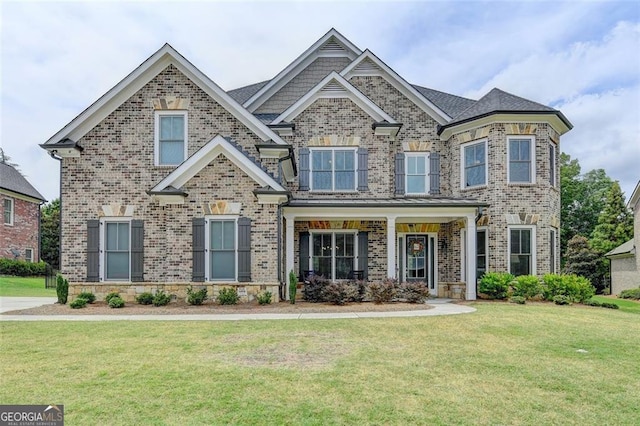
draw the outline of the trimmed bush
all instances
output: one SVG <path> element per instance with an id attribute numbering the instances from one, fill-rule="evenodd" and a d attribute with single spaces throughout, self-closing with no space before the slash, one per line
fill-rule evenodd
<path id="1" fill-rule="evenodd" d="M 57 299 L 59 304 L 66 304 L 68 299 L 68 291 L 69 285 L 67 280 L 62 277 L 62 275 L 58 274 L 56 284 L 56 289 Z"/>
<path id="2" fill-rule="evenodd" d="M 272 300 L 272 293 L 268 291 L 264 291 L 259 293 L 258 292 L 257 299 L 258 303 L 261 305 L 271 304 Z"/>
<path id="3" fill-rule="evenodd" d="M 295 305 L 295 301 L 297 292 L 298 278 L 294 271 L 292 269 L 289 273 L 289 295 L 290 303 Z"/>
<path id="4" fill-rule="evenodd" d="M 231 287 L 221 289 L 218 295 L 217 300 L 220 305 L 234 305 L 238 303 L 239 297 L 235 288 Z"/>
<path id="5" fill-rule="evenodd" d="M 187 302 L 191 305 L 202 305 L 204 301 L 208 299 L 207 293 L 207 289 L 203 288 L 199 290 L 194 290 L 190 285 L 187 289 Z"/>
<path id="6" fill-rule="evenodd" d="M 109 307 L 112 308 L 120 308 L 124 307 L 125 303 L 123 299 L 121 297 L 117 296 L 110 298 L 110 299 L 108 303 Z"/>
<path id="7" fill-rule="evenodd" d="M 382 282 L 375 282 L 369 283 L 367 290 L 368 298 L 377 304 L 388 303 L 392 301 L 397 295 L 398 291 L 398 287 L 397 280 L 391 278 L 387 278 Z"/>
<path id="8" fill-rule="evenodd" d="M 553 297 L 553 302 L 558 305 L 567 305 L 571 304 L 571 302 L 570 298 L 564 295 L 557 295 Z"/>
<path id="9" fill-rule="evenodd" d="M 512 295 L 515 296 L 522 297 L 526 299 L 531 299 L 541 294 L 542 292 L 542 286 L 538 277 L 530 275 L 516 277 L 511 286 Z"/>
<path id="10" fill-rule="evenodd" d="M 157 307 L 162 306 L 168 305 L 171 299 L 171 295 L 167 294 L 162 290 L 159 290 L 153 298 L 152 301 L 153 305 Z"/>
<path id="11" fill-rule="evenodd" d="M 87 304 L 87 300 L 82 298 L 78 298 L 76 299 L 70 303 L 70 307 L 73 309 L 80 309 L 86 307 Z"/>
<path id="12" fill-rule="evenodd" d="M 322 297 L 324 301 L 337 305 L 342 305 L 355 300 L 358 296 L 358 287 L 353 282 L 332 282 L 325 286 L 322 291 Z"/>
<path id="13" fill-rule="evenodd" d="M 153 299 L 154 297 L 152 293 L 148 292 L 143 292 L 135 297 L 135 299 L 138 304 L 145 305 L 150 305 L 153 303 Z"/>
<path id="14" fill-rule="evenodd" d="M 510 284 L 514 281 L 515 277 L 511 273 L 487 272 L 483 276 L 479 284 L 478 291 L 491 299 L 505 299 L 508 294 Z"/>
<path id="15" fill-rule="evenodd" d="M 118 292 L 109 292 L 105 297 L 105 302 L 108 304 L 112 298 L 116 297 L 120 297 L 120 296 Z"/>
<path id="16" fill-rule="evenodd" d="M 602 302 L 601 306 L 604 308 L 613 309 L 619 309 L 619 305 L 616 304 L 611 302 Z"/>
<path id="17" fill-rule="evenodd" d="M 602 307 L 602 303 L 600 301 L 592 299 L 590 299 L 583 302 L 584 305 L 596 307 Z"/>
<path id="18" fill-rule="evenodd" d="M 632 289 L 624 290 L 620 293 L 618 297 L 624 299 L 633 299 L 640 300 L 640 288 L 636 288 L 638 289 Z"/>
<path id="19" fill-rule="evenodd" d="M 424 303 L 429 296 L 429 290 L 427 285 L 425 282 L 421 282 L 407 282 L 400 285 L 399 292 L 399 297 L 404 299 L 410 303 Z"/>
<path id="20" fill-rule="evenodd" d="M 509 300 L 510 303 L 521 304 L 525 304 L 526 302 L 526 298 L 522 296 L 512 296 Z"/>
<path id="21" fill-rule="evenodd" d="M 82 292 L 76 297 L 85 299 L 87 302 L 87 303 L 91 304 L 95 302 L 96 298 L 96 297 L 93 293 L 89 292 Z"/>
<path id="22" fill-rule="evenodd" d="M 568 299 L 570 303 L 576 302 L 581 303 L 592 298 L 595 294 L 595 289 L 586 278 L 571 274 L 567 275 L 548 274 L 543 277 L 544 286 L 543 287 L 543 296 L 545 300 L 551 300 L 555 301 L 555 296 L 564 296 Z"/>
<path id="23" fill-rule="evenodd" d="M 368 282 L 365 280 L 353 280 L 348 283 L 356 289 L 356 293 L 351 301 L 354 302 L 362 302 L 365 300 L 367 292 Z"/>
<path id="24" fill-rule="evenodd" d="M 323 292 L 324 287 L 330 283 L 330 280 L 325 279 L 323 276 L 314 275 L 309 277 L 307 282 L 305 282 L 303 290 L 303 299 L 308 302 L 317 303 L 324 301 Z"/>
<path id="25" fill-rule="evenodd" d="M 30 262 L 23 260 L 0 258 L 0 275 L 6 275 L 26 277 L 27 276 L 43 276 L 47 274 L 47 264 L 44 262 Z"/>

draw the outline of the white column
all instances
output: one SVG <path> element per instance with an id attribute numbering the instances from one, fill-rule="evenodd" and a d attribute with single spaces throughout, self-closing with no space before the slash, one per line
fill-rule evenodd
<path id="1" fill-rule="evenodd" d="M 476 230 L 475 215 L 467 215 L 466 222 L 467 227 L 466 234 L 466 273 L 467 277 L 466 288 L 466 300 L 476 300 L 476 264 L 477 256 L 476 237 L 477 239 Z"/>
<path id="2" fill-rule="evenodd" d="M 387 276 L 391 278 L 396 278 L 396 229 L 395 231 L 396 217 L 394 216 L 388 216 L 387 219 Z"/>
<path id="3" fill-rule="evenodd" d="M 288 291 L 285 291 L 286 299 L 289 300 L 289 294 L 288 290 L 289 282 L 289 272 L 294 269 L 294 228 L 295 218 L 291 216 L 285 216 L 286 223 L 285 234 L 285 263 L 286 267 L 285 274 L 285 287 Z"/>

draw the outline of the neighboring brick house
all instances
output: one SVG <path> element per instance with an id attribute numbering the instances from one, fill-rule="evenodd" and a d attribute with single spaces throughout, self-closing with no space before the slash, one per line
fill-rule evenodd
<path id="1" fill-rule="evenodd" d="M 639 181 L 628 202 L 628 207 L 632 210 L 634 218 L 634 238 L 624 243 L 604 255 L 609 258 L 611 263 L 611 294 L 617 295 L 623 290 L 636 288 L 640 287 L 640 255 L 637 248 L 640 247 L 640 181 Z"/>
<path id="2" fill-rule="evenodd" d="M 0 195 L 2 210 L 2 224 L 0 228 L 0 257 L 4 258 L 36 262 L 40 261 L 40 205 L 47 200 L 31 185 L 21 173 L 12 166 L 0 161 Z"/>
<path id="3" fill-rule="evenodd" d="M 312 272 L 337 280 L 353 277 L 427 281 L 433 295 L 476 299 L 476 277 L 488 269 L 538 275 L 557 270 L 559 259 L 559 137 L 573 127 L 560 111 L 495 89 L 477 101 L 410 84 L 368 50 L 363 51 L 332 29 L 271 80 L 225 92 L 167 44 L 117 85 L 41 146 L 62 160 L 62 272 L 70 281 L 73 294 L 83 288 L 101 295 L 115 289 L 132 298 L 137 292 L 161 289 L 183 296 L 188 284 L 208 285 L 214 295 L 222 285 L 236 285 L 251 298 L 262 288 L 276 293 L 286 284 L 288 271 L 293 270 L 302 278 Z"/>

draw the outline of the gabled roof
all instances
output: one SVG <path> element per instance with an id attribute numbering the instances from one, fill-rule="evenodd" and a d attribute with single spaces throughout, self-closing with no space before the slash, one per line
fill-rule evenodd
<path id="1" fill-rule="evenodd" d="M 634 244 L 634 238 L 617 247 L 605 254 L 605 257 L 626 257 L 633 256 L 636 252 L 636 248 Z"/>
<path id="2" fill-rule="evenodd" d="M 638 203 L 640 203 L 640 182 L 639 180 L 636 186 L 629 199 L 628 206 L 629 208 L 633 210 Z"/>
<path id="3" fill-rule="evenodd" d="M 421 93 L 426 98 L 432 102 L 448 115 L 451 117 L 457 116 L 477 102 L 477 101 L 470 99 L 428 88 L 413 84 L 413 87 Z"/>
<path id="4" fill-rule="evenodd" d="M 226 93 L 228 94 L 239 103 L 242 104 L 250 98 L 259 90 L 271 81 L 269 80 L 264 81 L 235 89 L 230 90 Z"/>
<path id="5" fill-rule="evenodd" d="M 287 192 L 267 170 L 260 165 L 258 161 L 251 157 L 237 144 L 231 140 L 217 134 L 216 136 L 175 169 L 161 181 L 147 192 L 152 195 L 162 195 L 169 194 L 174 195 L 180 193 L 184 194 L 182 187 L 192 178 L 221 154 L 227 158 L 250 177 L 260 185 L 277 192 Z"/>
<path id="6" fill-rule="evenodd" d="M 358 75 L 379 75 L 383 77 L 395 88 L 433 118 L 440 124 L 447 123 L 451 118 L 440 108 L 428 99 L 419 91 L 411 85 L 392 69 L 370 51 L 367 49 L 357 58 L 343 70 L 339 73 L 348 80 L 353 76 Z"/>
<path id="7" fill-rule="evenodd" d="M 43 202 L 47 200 L 31 185 L 21 173 L 12 166 L 3 162 L 0 162 L 0 189 L 2 189 L 32 198 Z"/>
<path id="8" fill-rule="evenodd" d="M 312 89 L 275 119 L 271 124 L 277 124 L 284 121 L 287 122 L 292 120 L 318 99 L 323 98 L 348 98 L 360 107 L 364 111 L 378 122 L 385 121 L 389 123 L 396 123 L 396 121 L 392 118 L 368 98 L 359 91 L 339 74 L 334 71 L 328 75 Z"/>
<path id="9" fill-rule="evenodd" d="M 347 57 L 352 60 L 362 53 L 356 46 L 343 36 L 339 32 L 332 28 L 288 66 L 244 102 L 243 106 L 251 112 L 253 112 L 316 59 L 321 56 L 342 57 Z"/>
<path id="10" fill-rule="evenodd" d="M 455 117 L 448 123 L 440 127 L 438 133 L 441 134 L 445 129 L 449 128 L 492 115 L 503 114 L 518 114 L 555 116 L 558 120 L 559 133 L 564 133 L 573 127 L 566 117 L 559 111 L 550 107 L 519 97 L 495 88 Z"/>
<path id="11" fill-rule="evenodd" d="M 250 113 L 216 84 L 168 44 L 166 44 L 156 52 L 109 91 L 90 106 L 41 146 L 46 149 L 60 141 L 66 139 L 76 142 L 140 89 L 171 64 L 185 75 L 212 98 L 264 141 L 272 140 L 279 144 L 286 144 L 281 138 Z"/>

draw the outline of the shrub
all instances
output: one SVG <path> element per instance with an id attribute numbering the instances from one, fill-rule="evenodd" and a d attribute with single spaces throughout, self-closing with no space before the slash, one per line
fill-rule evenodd
<path id="1" fill-rule="evenodd" d="M 303 300 L 314 303 L 322 302 L 324 301 L 323 294 L 323 288 L 331 282 L 322 276 L 314 275 L 308 278 L 308 281 L 305 282 L 303 290 Z"/>
<path id="2" fill-rule="evenodd" d="M 479 292 L 487 296 L 492 299 L 505 299 L 508 293 L 510 284 L 514 281 L 515 277 L 509 273 L 488 272 L 483 275 L 478 288 Z"/>
<path id="3" fill-rule="evenodd" d="M 236 289 L 231 287 L 227 287 L 220 290 L 219 294 L 217 299 L 220 305 L 234 305 L 238 303 L 239 299 Z"/>
<path id="4" fill-rule="evenodd" d="M 636 288 L 638 289 L 632 289 L 624 290 L 619 294 L 619 298 L 626 299 L 635 299 L 640 300 L 640 288 Z"/>
<path id="5" fill-rule="evenodd" d="M 262 291 L 264 292 L 260 292 L 257 296 L 257 300 L 260 305 L 262 305 L 271 304 L 272 300 L 272 293 L 268 291 Z"/>
<path id="6" fill-rule="evenodd" d="M 47 264 L 44 262 L 29 262 L 22 260 L 0 258 L 0 275 L 23 276 L 21 277 L 30 276 L 43 276 L 47 274 Z"/>
<path id="7" fill-rule="evenodd" d="M 167 294 L 162 290 L 159 290 L 153 298 L 152 301 L 153 305 L 157 307 L 162 306 L 168 305 L 171 299 L 171 295 Z"/>
<path id="8" fill-rule="evenodd" d="M 124 307 L 125 303 L 123 299 L 121 297 L 117 296 L 110 298 L 108 304 L 110 308 L 120 308 Z"/>
<path id="9" fill-rule="evenodd" d="M 153 299 L 154 297 L 152 293 L 148 292 L 144 292 L 135 297 L 135 299 L 138 304 L 145 305 L 149 305 L 153 303 Z"/>
<path id="10" fill-rule="evenodd" d="M 346 282 L 332 282 L 323 287 L 322 294 L 323 300 L 337 305 L 343 305 L 348 302 L 355 300 L 358 296 L 358 288 L 354 283 Z"/>
<path id="11" fill-rule="evenodd" d="M 553 297 L 553 302 L 558 305 L 567 305 L 571 304 L 571 302 L 570 298 L 564 295 L 557 295 Z"/>
<path id="12" fill-rule="evenodd" d="M 192 305 L 202 305 L 204 301 L 208 299 L 207 293 L 207 289 L 203 288 L 194 291 L 190 285 L 187 289 L 187 302 Z"/>
<path id="13" fill-rule="evenodd" d="M 292 269 L 289 273 L 289 294 L 290 302 L 291 304 L 295 304 L 295 302 L 297 291 L 298 278 L 293 270 Z"/>
<path id="14" fill-rule="evenodd" d="M 406 282 L 401 285 L 399 289 L 399 296 L 405 300 L 410 303 L 424 303 L 429 296 L 429 290 L 427 284 L 424 282 Z"/>
<path id="15" fill-rule="evenodd" d="M 87 303 L 91 304 L 95 302 L 96 298 L 96 297 L 93 293 L 89 292 L 82 292 L 76 297 L 85 299 L 87 302 Z"/>
<path id="16" fill-rule="evenodd" d="M 377 304 L 391 302 L 396 296 L 398 292 L 398 285 L 396 280 L 392 278 L 388 278 L 381 282 L 375 282 L 369 283 L 367 290 L 368 298 Z"/>
<path id="17" fill-rule="evenodd" d="M 531 299 L 541 294 L 542 292 L 542 287 L 538 278 L 538 277 L 530 275 L 526 275 L 524 276 L 519 276 L 515 278 L 511 285 L 512 287 L 512 295 L 522 297 L 526 299 Z"/>
<path id="18" fill-rule="evenodd" d="M 108 293 L 105 297 L 105 302 L 108 304 L 111 299 L 112 298 L 116 297 L 120 297 L 119 293 L 115 291 Z"/>
<path id="19" fill-rule="evenodd" d="M 555 296 L 561 295 L 566 297 L 570 303 L 575 302 L 581 303 L 592 298 L 595 294 L 595 289 L 586 278 L 577 276 L 572 274 L 566 275 L 547 274 L 543 278 L 544 283 L 543 292 L 543 297 L 547 300 L 554 300 Z"/>
<path id="20" fill-rule="evenodd" d="M 56 292 L 59 305 L 60 304 L 66 304 L 68 299 L 68 291 L 69 285 L 67 280 L 62 277 L 62 275 L 58 274 L 56 284 Z"/>
<path id="21" fill-rule="evenodd" d="M 509 300 L 510 303 L 523 304 L 527 303 L 526 302 L 526 298 L 522 296 L 512 296 Z"/>
<path id="22" fill-rule="evenodd" d="M 601 306 L 604 308 L 615 309 L 619 309 L 619 305 L 616 304 L 611 302 L 602 302 Z"/>
<path id="23" fill-rule="evenodd" d="M 87 300 L 82 298 L 78 298 L 76 299 L 70 303 L 70 307 L 73 309 L 78 309 L 86 307 L 87 303 Z"/>
<path id="24" fill-rule="evenodd" d="M 586 300 L 582 303 L 588 306 L 598 307 L 602 307 L 602 303 L 600 301 L 592 299 L 588 299 L 590 300 Z"/>
<path id="25" fill-rule="evenodd" d="M 349 284 L 354 287 L 355 291 L 354 297 L 349 301 L 356 302 L 362 302 L 365 300 L 367 291 L 368 284 L 366 280 L 355 280 L 353 281 L 349 281 Z"/>

